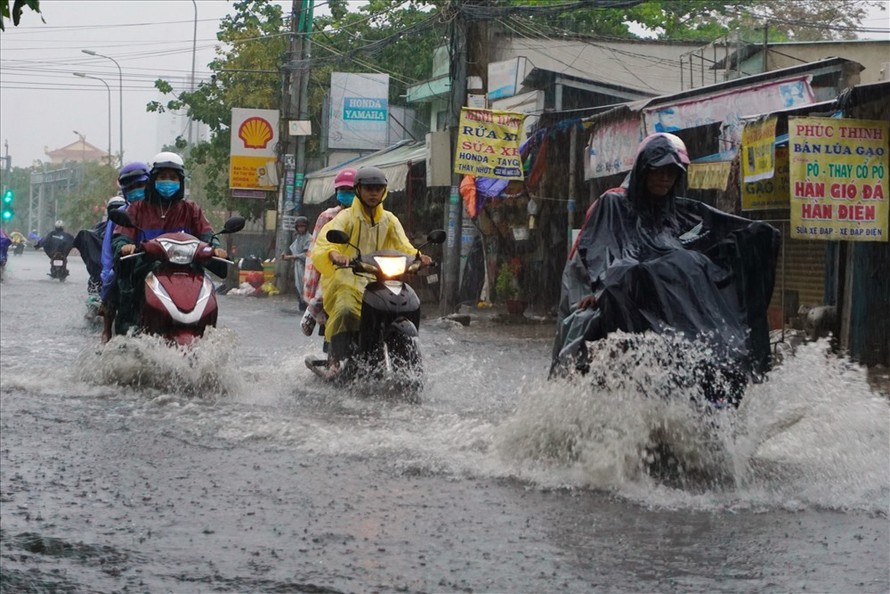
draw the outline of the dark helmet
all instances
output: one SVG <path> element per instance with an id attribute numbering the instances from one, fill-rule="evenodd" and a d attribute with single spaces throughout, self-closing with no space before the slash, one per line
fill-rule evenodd
<path id="1" fill-rule="evenodd" d="M 355 186 L 366 185 L 388 185 L 388 181 L 383 171 L 376 167 L 362 167 L 357 173 L 355 177 Z"/>
<path id="2" fill-rule="evenodd" d="M 132 162 L 123 166 L 119 171 L 118 182 L 121 189 L 125 192 L 129 190 L 134 185 L 138 183 L 146 183 L 149 179 L 149 169 L 148 165 L 142 162 Z"/>

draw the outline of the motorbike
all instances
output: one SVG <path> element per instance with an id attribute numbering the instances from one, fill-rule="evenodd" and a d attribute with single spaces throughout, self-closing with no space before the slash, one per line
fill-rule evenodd
<path id="1" fill-rule="evenodd" d="M 70 273 L 67 267 L 67 255 L 57 251 L 52 254 L 50 258 L 51 262 L 51 267 L 48 276 L 53 279 L 57 279 L 61 282 L 65 282 Z"/>
<path id="2" fill-rule="evenodd" d="M 143 265 L 150 267 L 143 284 L 143 294 L 135 300 L 140 304 L 137 308 L 136 323 L 141 332 L 162 336 L 175 344 L 185 346 L 202 337 L 207 327 L 216 325 L 218 310 L 215 287 L 207 269 L 224 278 L 230 260 L 213 256 L 213 246 L 185 232 L 164 233 L 154 239 L 143 241 L 135 253 L 122 257 L 120 263 L 122 272 Z M 245 226 L 245 218 L 235 216 L 226 221 L 222 230 L 213 236 L 238 232 Z M 115 210 L 108 215 L 115 224 L 125 227 L 137 228 L 124 210 Z"/>
<path id="3" fill-rule="evenodd" d="M 306 366 L 323 380 L 345 383 L 361 379 L 380 381 L 410 400 L 416 400 L 423 387 L 423 365 L 419 344 L 420 300 L 415 291 L 403 278 L 405 274 L 417 272 L 422 264 L 419 257 L 392 250 L 383 250 L 364 254 L 359 253 L 347 266 L 356 274 L 373 278 L 365 287 L 362 297 L 359 331 L 352 337 L 349 356 L 343 361 L 341 372 L 332 380 L 328 380 L 325 374 L 327 359 L 310 356 L 305 359 Z M 329 230 L 325 238 L 332 243 L 351 245 L 347 234 L 339 230 Z M 445 230 L 435 230 L 430 233 L 421 248 L 431 243 L 443 243 L 446 238 Z"/>
<path id="4" fill-rule="evenodd" d="M 19 256 L 24 253 L 25 242 L 15 242 L 12 244 L 13 250 L 13 254 Z"/>

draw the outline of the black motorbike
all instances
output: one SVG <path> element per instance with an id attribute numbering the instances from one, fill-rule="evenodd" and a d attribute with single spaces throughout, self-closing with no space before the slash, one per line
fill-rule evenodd
<path id="1" fill-rule="evenodd" d="M 13 250 L 13 254 L 19 256 L 24 253 L 25 242 L 14 242 L 12 245 Z"/>
<path id="2" fill-rule="evenodd" d="M 51 266 L 48 276 L 53 279 L 57 279 L 61 282 L 65 282 L 70 273 L 67 266 L 67 255 L 60 252 L 55 252 L 50 256 Z"/>
<path id="3" fill-rule="evenodd" d="M 382 250 L 363 255 L 359 253 L 348 265 L 354 274 L 371 276 L 373 280 L 366 285 L 362 296 L 361 315 L 359 331 L 352 337 L 349 357 L 343 362 L 342 371 L 332 380 L 327 380 L 325 373 L 327 358 L 307 357 L 305 361 L 308 368 L 326 381 L 349 382 L 365 379 L 380 382 L 409 400 L 416 400 L 423 387 L 423 373 L 422 358 L 418 342 L 420 317 L 420 300 L 413 288 L 403 280 L 404 275 L 418 271 L 422 265 L 419 257 L 392 250 Z M 332 243 L 351 245 L 347 234 L 339 230 L 330 230 L 325 237 Z M 444 242 L 446 238 L 445 230 L 435 230 L 428 235 L 426 244 Z"/>

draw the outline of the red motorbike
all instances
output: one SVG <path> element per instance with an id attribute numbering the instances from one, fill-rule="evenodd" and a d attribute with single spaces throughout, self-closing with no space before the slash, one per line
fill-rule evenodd
<path id="1" fill-rule="evenodd" d="M 165 337 L 178 345 L 186 345 L 203 336 L 206 326 L 216 326 L 218 310 L 215 288 L 207 269 L 224 278 L 230 261 L 213 255 L 213 246 L 187 233 L 178 232 L 165 234 L 142 242 L 137 252 L 121 258 L 121 263 L 124 267 L 128 260 L 137 262 L 135 266 L 148 266 L 149 270 L 145 276 L 143 291 L 144 298 L 136 297 L 140 305 L 137 311 L 136 320 L 140 331 Z M 241 217 L 233 217 L 225 222 L 223 229 L 214 235 L 234 233 L 243 229 L 246 220 Z M 125 211 L 116 209 L 108 215 L 116 224 L 126 227 L 136 228 Z"/>

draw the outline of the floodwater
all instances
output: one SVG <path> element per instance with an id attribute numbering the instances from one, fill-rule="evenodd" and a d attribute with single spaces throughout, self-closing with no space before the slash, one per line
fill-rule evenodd
<path id="1" fill-rule="evenodd" d="M 870 390 L 863 370 L 827 354 L 824 344 L 805 345 L 765 382 L 750 387 L 740 409 L 701 416 L 683 396 L 669 401 L 644 396 L 663 379 L 649 358 L 629 364 L 613 354 L 601 383 L 547 381 L 551 328 L 461 326 L 430 319 L 421 329 L 427 381 L 419 404 L 409 404 L 387 393 L 334 389 L 315 380 L 301 360 L 320 348 L 320 339 L 301 335 L 292 300 L 222 296 L 218 328 L 193 352 L 178 351 L 147 338 L 119 338 L 102 348 L 96 328 L 83 318 L 86 275 L 77 257 L 71 260 L 72 275 L 65 285 L 49 279 L 45 255 L 32 251 L 11 258 L 0 292 L 0 592 L 887 592 L 890 588 L 890 400 Z M 654 437 L 669 445 L 679 466 L 661 479 L 647 471 Z"/>

